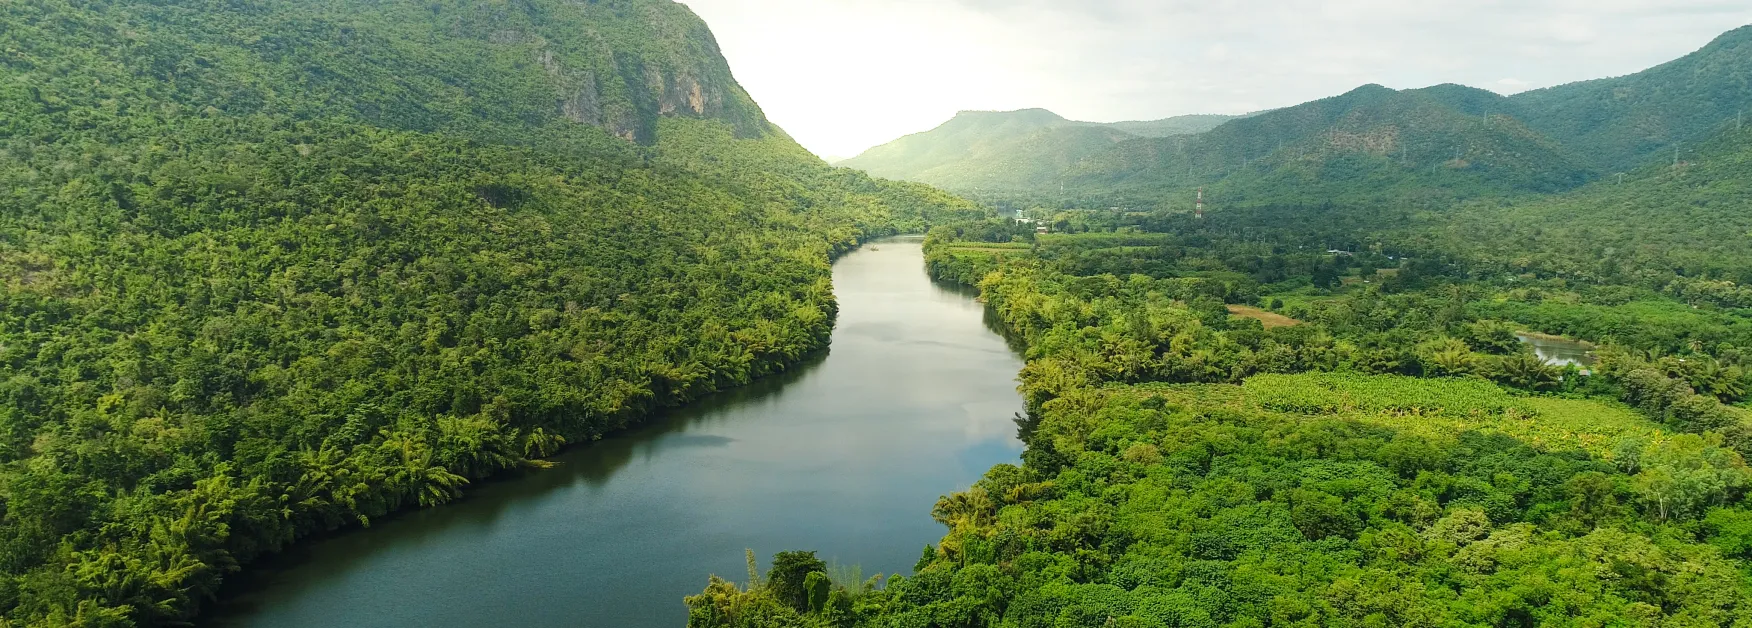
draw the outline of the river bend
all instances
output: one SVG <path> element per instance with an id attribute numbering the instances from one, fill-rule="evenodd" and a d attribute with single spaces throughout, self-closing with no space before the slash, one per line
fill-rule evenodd
<path id="1" fill-rule="evenodd" d="M 925 275 L 919 238 L 881 241 L 840 259 L 833 272 L 841 312 L 829 352 L 792 372 L 691 406 L 639 429 L 559 456 L 557 468 L 471 487 L 465 500 L 376 522 L 373 527 L 303 544 L 255 565 L 229 585 L 204 625 L 258 628 L 325 626 L 423 628 L 476 626 L 678 628 L 686 622 L 681 596 L 699 592 L 711 572 L 744 581 L 743 548 L 753 548 L 764 561 L 780 550 L 812 549 L 831 562 L 860 565 L 865 574 L 907 572 L 923 548 L 944 533 L 928 514 L 938 495 L 969 486 L 994 464 L 1016 460 L 1021 449 L 1011 418 L 1023 408 L 1013 381 L 1022 364 L 1003 339 L 983 325 L 983 307 L 967 294 L 934 284 Z"/>

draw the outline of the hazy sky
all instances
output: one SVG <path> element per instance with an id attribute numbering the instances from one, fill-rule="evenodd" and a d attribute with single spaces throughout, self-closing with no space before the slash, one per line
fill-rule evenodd
<path id="1" fill-rule="evenodd" d="M 682 0 L 711 25 L 738 78 L 775 121 L 818 155 L 850 157 L 871 146 L 936 126 L 963 109 L 1002 110 L 1042 106 L 1073 119 L 1104 121 L 1160 118 L 1189 113 L 1242 113 L 1335 95 L 1370 82 L 1403 89 L 1453 82 L 1509 93 L 1574 81 L 1631 73 L 1690 53 L 1726 30 L 1752 23 L 1752 1 L 1733 0 Z"/>

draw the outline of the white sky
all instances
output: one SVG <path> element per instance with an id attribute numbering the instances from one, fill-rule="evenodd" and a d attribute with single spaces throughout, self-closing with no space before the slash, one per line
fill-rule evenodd
<path id="1" fill-rule="evenodd" d="M 772 119 L 808 148 L 824 156 L 848 157 L 906 134 L 929 130 L 962 110 L 1006 110 L 1041 106 L 1074 119 L 1097 121 L 1155 119 L 1190 113 L 1242 113 L 1332 96 L 1371 82 L 1404 89 L 1453 82 L 1509 93 L 1581 80 L 1632 73 L 1692 52 L 1723 32 L 1752 22 L 1752 1 L 1727 0 L 681 0 L 710 23 L 737 77 Z"/>

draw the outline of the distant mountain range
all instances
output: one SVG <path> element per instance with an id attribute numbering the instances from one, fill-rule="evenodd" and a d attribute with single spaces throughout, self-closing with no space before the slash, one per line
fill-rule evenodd
<path id="1" fill-rule="evenodd" d="M 986 197 L 1014 196 L 1128 202 L 1179 202 L 1191 188 L 1203 187 L 1224 203 L 1257 203 L 1328 200 L 1436 200 L 1563 191 L 1672 153 L 1730 127 L 1752 99 L 1752 32 L 1752 25 L 1728 32 L 1700 50 L 1675 61 L 1630 76 L 1582 82 L 1508 96 L 1454 84 L 1402 91 L 1371 85 L 1334 97 L 1250 116 L 1189 116 L 1153 122 L 1102 124 L 1074 122 L 1039 108 L 1012 112 L 964 112 L 938 128 L 896 140 L 840 164 L 881 176 L 913 180 Z"/>

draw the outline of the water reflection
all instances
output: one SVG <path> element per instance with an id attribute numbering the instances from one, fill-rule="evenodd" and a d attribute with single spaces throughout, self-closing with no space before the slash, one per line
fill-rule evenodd
<path id="1" fill-rule="evenodd" d="M 228 588 L 209 626 L 681 626 L 686 619 L 679 597 L 700 590 L 709 571 L 736 577 L 743 573 L 742 550 L 817 549 L 823 557 L 863 566 L 865 573 L 906 571 L 922 547 L 943 533 L 927 514 L 938 495 L 968 486 L 993 464 L 1015 460 L 1020 450 L 1012 420 L 1022 405 L 1013 387 L 1020 360 L 984 323 L 985 308 L 960 290 L 933 284 L 924 275 L 918 239 L 905 239 L 848 255 L 834 266 L 841 312 L 831 351 L 785 375 L 705 401 L 642 428 L 560 456 L 560 467 L 474 487 L 466 500 L 435 510 L 414 513 L 300 547 L 260 566 Z"/>
<path id="2" fill-rule="evenodd" d="M 1595 363 L 1594 344 L 1542 335 L 1521 334 L 1517 336 L 1521 341 L 1530 345 L 1534 348 L 1536 355 L 1549 364 L 1557 366 L 1569 366 L 1592 367 Z"/>

